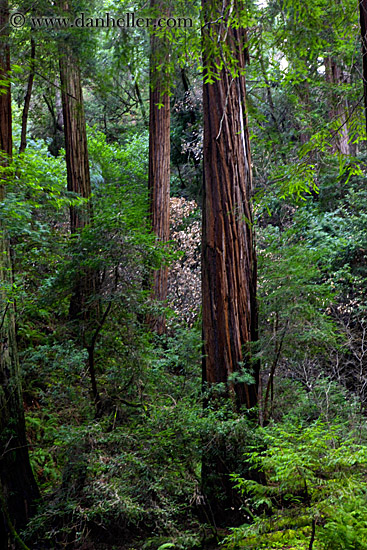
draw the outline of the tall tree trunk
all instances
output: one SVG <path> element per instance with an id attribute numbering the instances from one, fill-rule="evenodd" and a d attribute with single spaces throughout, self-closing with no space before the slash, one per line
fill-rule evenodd
<path id="1" fill-rule="evenodd" d="M 11 529 L 10 522 L 16 530 L 23 528 L 34 509 L 35 500 L 40 497 L 30 464 L 26 438 L 19 363 L 16 340 L 14 305 L 9 292 L 12 286 L 12 275 L 10 258 L 9 241 L 4 227 L 0 222 L 0 482 L 2 497 L 0 527 L 0 548 L 8 548 L 8 534 Z M 12 151 L 11 103 L 10 81 L 8 86 L 1 85 L 0 93 L 0 203 L 5 199 L 5 180 L 7 176 L 2 170 L 8 166 Z M 0 0 L 0 80 L 9 79 L 10 61 L 10 54 L 8 38 L 8 18 L 9 14 L 7 1 Z"/>
<path id="2" fill-rule="evenodd" d="M 203 156 L 204 178 L 202 252 L 202 304 L 204 349 L 203 360 L 203 384 L 214 391 L 211 400 L 215 399 L 215 388 L 221 382 L 239 412 L 242 406 L 248 409 L 257 405 L 259 376 L 258 367 L 250 362 L 251 342 L 257 341 L 256 265 L 251 204 L 252 181 L 250 147 L 245 102 L 245 79 L 243 75 L 246 60 L 245 39 L 245 29 L 228 26 L 225 21 L 229 12 L 238 8 L 238 3 L 230 4 L 229 0 L 219 4 L 214 0 L 203 0 L 202 4 L 205 21 L 203 32 L 203 64 L 205 68 L 203 90 L 204 130 L 204 147 Z M 229 475 L 238 467 L 243 470 L 243 460 L 219 433 L 206 444 L 202 465 L 202 488 L 207 507 L 207 515 L 212 517 L 214 524 L 235 524 L 240 516 L 240 500 L 233 488 Z M 240 375 L 253 375 L 253 382 L 246 383 Z M 230 51 L 231 59 L 223 59 L 224 51 Z M 219 78 L 213 77 L 210 84 L 208 80 L 213 71 Z M 213 54 L 213 43 L 217 44 L 218 50 Z M 222 67 L 218 74 L 217 66 Z"/>
<path id="3" fill-rule="evenodd" d="M 91 195 L 91 188 L 85 119 L 84 114 L 80 71 L 77 60 L 73 56 L 70 48 L 66 46 L 60 57 L 60 78 L 61 82 L 65 143 L 67 174 L 67 184 L 68 190 L 87 200 L 83 206 L 70 206 L 70 223 L 71 233 L 75 234 L 91 223 L 92 216 Z M 87 303 L 94 290 L 93 277 L 82 269 L 70 302 L 70 318 L 81 320 L 87 313 Z"/>
<path id="4" fill-rule="evenodd" d="M 78 60 L 74 54 L 70 45 L 65 42 L 60 47 L 60 73 L 66 158 L 67 172 L 67 184 L 68 190 L 87 200 L 82 207 L 70 206 L 70 225 L 72 234 L 78 234 L 81 230 L 92 222 L 91 187 L 86 129 L 80 69 Z M 96 382 L 94 355 L 89 350 L 93 331 L 98 315 L 98 308 L 93 297 L 96 293 L 97 281 L 97 274 L 90 268 L 82 266 L 79 271 L 70 301 L 69 316 L 74 323 L 77 333 L 80 337 L 82 346 L 88 350 L 88 363 L 91 380 L 93 398 L 98 412 L 100 400 Z M 70 13 L 70 4 L 62 2 L 63 9 Z"/>
<path id="5" fill-rule="evenodd" d="M 19 153 L 21 153 L 25 151 L 27 144 L 27 126 L 29 110 L 32 92 L 35 73 L 35 53 L 36 49 L 34 37 L 31 37 L 31 45 L 30 68 L 30 73 L 28 79 L 26 94 L 24 99 L 24 103 L 22 116 L 21 139 Z"/>
<path id="6" fill-rule="evenodd" d="M 85 119 L 84 112 L 80 71 L 78 62 L 73 55 L 70 47 L 65 44 L 60 56 L 60 74 L 64 129 L 67 172 L 67 182 L 68 190 L 87 200 L 83 208 L 72 206 L 70 210 L 71 233 L 75 233 L 90 223 L 92 215 L 91 202 L 91 188 Z"/>
<path id="7" fill-rule="evenodd" d="M 149 138 L 149 178 L 148 182 L 150 207 L 150 218 L 152 231 L 156 234 L 158 241 L 163 243 L 169 241 L 170 199 L 170 117 L 169 84 L 164 65 L 168 60 L 168 46 L 165 40 L 153 33 L 151 40 L 151 66 L 150 70 L 151 78 L 150 103 Z M 167 298 L 168 267 L 164 266 L 154 272 L 152 298 L 163 304 Z M 157 316 L 150 316 L 148 320 L 152 330 L 162 335 L 166 329 L 164 314 Z M 151 7 L 157 9 L 164 10 L 163 5 L 152 0 Z"/>
<path id="8" fill-rule="evenodd" d="M 204 189 L 202 255 L 202 292 L 204 353 L 203 380 L 210 385 L 224 382 L 238 409 L 244 404 L 249 409 L 257 404 L 258 369 L 252 367 L 249 361 L 250 343 L 257 340 L 256 265 L 251 205 L 252 181 L 250 147 L 245 104 L 245 79 L 243 75 L 233 77 L 224 63 L 219 79 L 207 84 L 208 68 L 204 74 L 203 97 L 204 121 Z M 245 67 L 245 29 L 237 28 L 227 28 L 224 23 L 212 24 L 208 22 L 218 19 L 220 14 L 214 0 L 203 0 L 203 9 L 206 20 L 203 36 L 204 48 L 204 67 L 214 67 L 215 62 L 220 63 L 219 54 L 213 60 L 209 35 L 223 36 L 241 71 Z M 254 375 L 254 383 L 235 382 L 229 380 L 236 372 L 240 372 L 243 365 Z M 229 3 L 224 2 L 223 12 L 228 13 Z"/>
<path id="9" fill-rule="evenodd" d="M 341 153 L 348 156 L 350 153 L 348 128 L 347 127 L 346 122 L 348 115 L 348 105 L 343 95 L 339 95 L 335 92 L 338 86 L 344 83 L 343 73 L 342 69 L 335 59 L 329 56 L 325 60 L 325 74 L 327 82 L 329 82 L 331 86 L 330 97 L 330 105 L 329 110 L 331 120 L 337 120 L 338 127 L 335 133 L 335 141 L 333 147 L 333 152 L 339 151 Z"/>
<path id="10" fill-rule="evenodd" d="M 367 0 L 359 0 L 360 21 L 360 25 L 362 45 L 362 70 L 363 80 L 364 102 L 366 132 L 367 134 Z"/>

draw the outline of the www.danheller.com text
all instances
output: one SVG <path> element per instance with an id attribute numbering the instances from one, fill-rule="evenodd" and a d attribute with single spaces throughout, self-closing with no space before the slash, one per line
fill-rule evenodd
<path id="1" fill-rule="evenodd" d="M 73 19 L 67 17 L 37 16 L 30 16 L 29 21 L 32 28 L 51 28 L 55 29 L 60 28 L 146 28 L 150 27 L 159 28 L 192 28 L 193 22 L 190 17 L 144 17 L 133 12 L 128 12 L 121 15 L 112 15 L 107 11 L 103 17 L 92 17 L 83 12 Z M 26 24 L 27 20 L 24 14 L 18 12 L 10 15 L 10 24 L 16 28 L 21 28 Z"/>

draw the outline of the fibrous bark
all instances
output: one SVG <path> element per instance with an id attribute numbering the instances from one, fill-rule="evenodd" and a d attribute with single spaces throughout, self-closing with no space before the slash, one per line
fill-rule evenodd
<path id="1" fill-rule="evenodd" d="M 67 172 L 67 189 L 85 200 L 82 206 L 70 206 L 70 223 L 71 233 L 77 236 L 83 228 L 92 223 L 91 186 L 85 117 L 80 69 L 78 60 L 69 44 L 65 42 L 59 47 L 60 59 L 59 63 L 60 67 L 61 93 L 64 129 Z M 98 308 L 95 299 L 97 284 L 97 273 L 89 267 L 80 266 L 72 293 L 69 310 L 69 316 L 76 329 L 76 333 L 80 337 L 82 346 L 88 351 L 88 364 L 91 380 L 93 398 L 98 412 L 100 401 L 96 380 L 94 356 L 95 345 L 91 343 L 96 323 L 98 324 Z M 62 7 L 67 13 L 71 12 L 70 3 L 62 3 Z"/>
<path id="2" fill-rule="evenodd" d="M 63 113 L 67 174 L 67 182 L 68 190 L 87 200 L 83 207 L 71 206 L 70 211 L 71 232 L 74 233 L 81 229 L 91 222 L 91 189 L 86 131 L 80 71 L 78 62 L 72 52 L 71 48 L 64 44 L 63 48 L 60 53 L 60 73 Z"/>
<path id="3" fill-rule="evenodd" d="M 219 5 L 215 0 L 203 0 L 203 11 L 205 19 L 203 34 L 203 59 L 204 73 L 203 96 L 204 124 L 204 146 L 203 157 L 204 179 L 202 249 L 202 305 L 204 350 L 203 359 L 203 386 L 210 392 L 206 401 L 216 405 L 218 388 L 232 398 L 236 410 L 254 408 L 258 399 L 258 364 L 250 361 L 251 343 L 257 340 L 256 263 L 251 204 L 252 182 L 250 148 L 245 101 L 245 79 L 243 73 L 247 55 L 245 48 L 245 29 L 225 22 L 230 13 L 235 15 L 239 5 L 226 0 Z M 235 448 L 231 447 L 226 438 L 217 433 L 206 443 L 202 464 L 202 489 L 205 500 L 206 516 L 216 525 L 235 524 L 241 515 L 240 508 L 241 502 L 233 487 L 229 474 L 239 468 L 243 468 L 243 463 Z"/>
<path id="4" fill-rule="evenodd" d="M 203 34 L 204 64 L 205 69 L 203 91 L 204 125 L 204 190 L 203 213 L 202 263 L 203 336 L 204 342 L 203 380 L 210 386 L 223 382 L 233 397 L 238 410 L 244 404 L 248 409 L 257 404 L 258 370 L 249 363 L 250 343 L 257 340 L 256 264 L 251 204 L 252 181 L 250 148 L 245 101 L 245 78 L 242 72 L 246 62 L 245 29 L 229 27 L 223 22 L 210 24 L 224 14 L 228 13 L 229 5 L 217 7 L 214 0 L 203 0 L 203 9 L 206 23 Z M 221 62 L 219 50 L 213 53 L 213 36 L 220 37 L 230 51 L 237 67 L 237 75 L 233 64 L 232 69 L 224 62 L 217 78 L 212 83 L 206 82 L 211 67 L 215 72 L 215 65 Z M 236 372 L 240 372 L 244 366 L 254 375 L 254 383 L 235 382 L 230 380 Z"/>
<path id="5" fill-rule="evenodd" d="M 76 234 L 91 222 L 92 215 L 91 196 L 91 188 L 88 153 L 81 81 L 79 66 L 69 47 L 65 46 L 60 56 L 60 74 L 62 97 L 65 143 L 67 174 L 67 189 L 87 201 L 81 206 L 70 206 L 70 228 L 72 234 Z M 75 286 L 70 306 L 70 316 L 71 320 L 86 318 L 88 308 L 87 303 L 94 290 L 93 276 L 81 269 L 79 278 Z"/>
<path id="6" fill-rule="evenodd" d="M 163 38 L 153 34 L 151 38 L 151 80 L 150 103 L 149 138 L 149 177 L 148 181 L 151 229 L 156 234 L 158 242 L 166 243 L 169 239 L 170 197 L 170 116 L 169 85 L 164 66 L 168 59 L 167 44 Z M 167 290 L 168 270 L 167 266 L 163 266 L 154 271 L 152 297 L 156 301 L 164 304 L 167 298 Z M 151 329 L 162 335 L 165 331 L 165 315 L 149 316 L 148 321 Z M 163 10 L 163 5 L 151 0 L 151 8 Z"/>
<path id="7" fill-rule="evenodd" d="M 336 89 L 345 82 L 342 68 L 334 58 L 328 56 L 325 60 L 325 74 L 327 82 L 331 84 L 331 89 L 329 103 L 329 112 L 331 120 L 336 120 L 338 125 L 337 131 L 335 133 L 335 137 L 334 144 L 332 148 L 333 152 L 339 152 L 345 155 L 350 155 L 349 136 L 348 129 L 346 123 L 348 116 L 348 105 L 346 100 L 342 95 L 341 97 L 336 93 Z"/>
<path id="8" fill-rule="evenodd" d="M 8 534 L 24 527 L 34 510 L 36 499 L 40 497 L 29 461 L 28 448 L 26 438 L 19 362 L 16 339 L 14 301 L 10 296 L 13 283 L 10 257 L 9 240 L 5 226 L 0 222 L 0 485 L 1 491 L 0 548 L 8 548 Z M 0 86 L 0 202 L 4 202 L 6 178 L 10 176 L 6 173 L 12 151 L 11 99 L 9 73 L 10 69 L 10 53 L 8 39 L 8 6 L 6 1 L 0 0 L 0 80 L 9 82 Z"/>

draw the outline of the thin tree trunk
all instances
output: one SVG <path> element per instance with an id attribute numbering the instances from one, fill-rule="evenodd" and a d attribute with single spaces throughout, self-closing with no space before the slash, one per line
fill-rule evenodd
<path id="1" fill-rule="evenodd" d="M 224 64 L 220 74 L 220 79 L 203 85 L 204 131 L 204 192 L 203 215 L 202 265 L 203 330 L 204 346 L 203 377 L 208 386 L 223 382 L 232 396 L 238 409 L 243 405 L 250 409 L 257 404 L 258 368 L 253 368 L 249 360 L 250 344 L 257 340 L 256 265 L 251 204 L 252 181 L 250 147 L 245 104 L 245 76 L 233 77 Z M 214 0 L 203 0 L 203 9 L 207 23 L 204 32 L 204 67 L 214 67 L 215 60 L 210 56 L 211 41 L 208 37 L 210 32 L 217 36 L 226 36 L 226 43 L 238 63 L 239 69 L 243 69 L 246 61 L 244 48 L 245 38 L 244 29 L 228 28 L 222 24 L 212 25 L 208 22 L 217 19 L 219 14 Z M 254 375 L 254 383 L 234 382 L 229 379 L 241 371 L 243 365 Z M 223 9 L 225 14 L 229 6 L 225 5 Z"/>
<path id="2" fill-rule="evenodd" d="M 310 111 L 311 106 L 310 103 L 310 87 L 309 82 L 306 80 L 299 84 L 300 89 L 299 96 L 302 104 L 306 113 L 306 120 L 309 120 L 311 118 Z M 309 142 L 310 138 L 309 132 L 301 127 L 300 140 L 301 145 L 304 145 Z M 312 152 L 311 155 L 312 158 Z"/>
<path id="3" fill-rule="evenodd" d="M 309 545 L 309 549 L 307 550 L 313 550 L 313 544 L 315 540 L 316 525 L 316 521 L 313 517 L 311 525 L 311 537 Z"/>
<path id="4" fill-rule="evenodd" d="M 5 228 L 0 222 L 0 414 L 0 481 L 2 496 L 0 528 L 0 540 L 3 544 L 2 548 L 7 548 L 9 522 L 16 531 L 23 528 L 34 511 L 36 499 L 40 497 L 30 464 L 26 438 L 19 363 L 16 340 L 14 304 L 8 293 L 13 284 L 12 277 L 9 243 Z M 8 166 L 12 151 L 11 99 L 10 86 L 0 86 L 0 202 L 4 201 L 5 197 L 4 181 L 7 177 L 1 169 Z M 10 68 L 10 54 L 8 38 L 8 18 L 9 14 L 7 1 L 0 0 L 0 80 L 8 80 Z"/>
<path id="5" fill-rule="evenodd" d="M 56 157 L 58 156 L 61 148 L 64 147 L 64 131 L 63 114 L 61 94 L 61 89 L 60 84 L 58 78 L 55 78 L 54 84 L 55 94 L 55 105 L 52 100 L 53 99 L 48 99 L 47 94 L 42 94 L 53 121 L 53 138 L 49 148 L 51 154 Z"/>
<path id="6" fill-rule="evenodd" d="M 24 103 L 22 116 L 21 139 L 19 153 L 21 153 L 25 151 L 27 144 L 27 127 L 28 117 L 33 85 L 35 73 L 35 53 L 36 49 L 34 37 L 31 37 L 31 45 L 30 68 L 30 73 L 28 79 L 26 95 L 25 94 Z"/>
<path id="7" fill-rule="evenodd" d="M 137 78 L 136 76 L 132 75 L 133 80 L 134 84 L 134 91 L 139 104 L 142 116 L 143 122 L 146 127 L 148 127 L 148 122 L 144 104 L 144 102 L 141 95 L 140 89 Z"/>
<path id="8" fill-rule="evenodd" d="M 56 113 L 55 120 L 56 131 L 63 132 L 64 126 L 63 112 L 61 95 L 60 91 L 60 87 L 57 85 L 57 81 L 56 80 L 55 87 L 55 109 Z"/>
<path id="9" fill-rule="evenodd" d="M 360 21 L 360 25 L 362 45 L 362 68 L 363 80 L 364 102 L 366 132 L 367 134 L 367 0 L 359 0 Z"/>
<path id="10" fill-rule="evenodd" d="M 271 117 L 272 118 L 277 131 L 280 135 L 280 130 L 277 118 L 274 104 L 272 95 L 271 86 L 267 76 L 267 74 L 262 54 L 260 51 L 259 61 L 261 70 L 265 84 L 269 108 Z"/>
<path id="11" fill-rule="evenodd" d="M 150 103 L 149 138 L 149 181 L 148 179 L 151 228 L 156 235 L 158 241 L 164 243 L 169 240 L 170 201 L 170 116 L 169 85 L 164 66 L 168 59 L 167 42 L 153 33 L 151 40 L 151 80 Z M 154 272 L 152 298 L 163 305 L 167 298 L 168 267 L 164 266 Z M 148 321 L 152 329 L 159 334 L 163 334 L 166 330 L 165 315 L 149 316 Z M 151 7 L 164 9 L 161 5 L 152 0 Z M 156 68 L 162 65 L 164 67 L 160 69 Z"/>

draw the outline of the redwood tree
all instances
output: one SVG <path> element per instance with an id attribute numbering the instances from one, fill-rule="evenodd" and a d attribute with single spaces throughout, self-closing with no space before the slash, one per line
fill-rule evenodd
<path id="1" fill-rule="evenodd" d="M 338 125 L 338 130 L 335 135 L 332 150 L 335 154 L 336 150 L 345 155 L 350 155 L 350 148 L 348 130 L 346 123 L 348 116 L 348 106 L 344 94 L 338 94 L 337 92 L 339 87 L 346 83 L 346 79 L 341 66 L 333 57 L 329 56 L 325 58 L 325 74 L 327 82 L 330 84 L 329 103 L 329 115 L 331 120 L 336 120 Z"/>
<path id="2" fill-rule="evenodd" d="M 150 71 L 151 77 L 149 135 L 149 177 L 148 184 L 149 190 L 150 218 L 152 231 L 156 234 L 158 241 L 166 243 L 169 239 L 170 201 L 170 115 L 169 84 L 165 69 L 165 64 L 168 60 L 167 44 L 164 38 L 153 33 L 151 39 L 151 66 Z M 167 290 L 168 270 L 165 265 L 153 272 L 153 287 L 152 298 L 159 302 L 164 303 L 167 298 Z M 152 329 L 159 334 L 165 333 L 165 318 L 163 314 L 158 316 L 150 316 L 149 322 Z M 164 8 L 163 3 L 151 0 L 151 8 L 156 9 L 162 13 Z"/>
<path id="3" fill-rule="evenodd" d="M 202 248 L 202 314 L 204 348 L 203 359 L 203 383 L 211 391 L 210 400 L 215 403 L 216 387 L 225 388 L 227 396 L 232 398 L 234 407 L 238 412 L 242 406 L 249 409 L 256 405 L 258 396 L 258 369 L 250 361 L 251 343 L 257 340 L 256 263 L 251 205 L 252 180 L 250 148 L 245 101 L 245 78 L 243 73 L 246 61 L 245 38 L 245 28 L 226 19 L 231 10 L 231 17 L 238 15 L 238 3 L 230 6 L 229 0 L 217 5 L 216 0 L 202 0 L 204 23 L 203 32 L 203 62 L 204 70 L 203 99 L 204 121 L 204 143 L 203 158 L 204 180 Z M 237 521 L 241 503 L 230 479 L 230 473 L 244 467 L 236 450 L 228 447 L 226 439 L 217 434 L 206 443 L 202 466 L 202 488 L 206 505 L 206 516 L 219 526 Z"/>
<path id="4" fill-rule="evenodd" d="M 0 222 L 0 508 L 1 512 L 0 525 L 0 548 L 8 548 L 8 534 L 23 528 L 34 509 L 35 500 L 40 497 L 30 464 L 25 429 L 20 370 L 16 340 L 14 302 L 10 295 L 13 281 L 10 258 L 9 242 L 4 225 Z M 10 53 L 8 37 L 8 20 L 9 14 L 7 0 L 0 0 L 0 174 L 0 202 L 4 201 L 8 166 L 12 151 L 11 99 L 9 75 L 10 65 Z"/>
<path id="5" fill-rule="evenodd" d="M 70 206 L 70 223 L 71 233 L 77 235 L 81 230 L 92 222 L 91 185 L 84 109 L 81 76 L 78 59 L 74 52 L 72 45 L 66 40 L 59 46 L 60 59 L 59 63 L 60 67 L 61 92 L 64 127 L 68 190 L 86 200 L 83 206 Z M 76 279 L 71 299 L 69 311 L 70 320 L 74 322 L 77 334 L 81 337 L 81 345 L 88 350 L 88 363 L 91 380 L 93 397 L 98 411 L 100 402 L 95 373 L 94 354 L 96 339 L 95 335 L 99 333 L 98 310 L 95 298 L 97 283 L 97 274 L 90 267 L 80 266 Z M 70 2 L 62 2 L 62 8 L 67 13 L 72 13 Z"/>
<path id="6" fill-rule="evenodd" d="M 205 21 L 203 36 L 203 57 L 204 73 L 203 96 L 204 122 L 204 181 L 202 259 L 202 299 L 204 352 L 203 379 L 209 385 L 224 383 L 228 392 L 233 397 L 237 410 L 243 405 L 250 408 L 257 404 L 258 380 L 258 369 L 249 362 L 250 344 L 257 339 L 256 266 L 251 203 L 252 182 L 250 146 L 245 101 L 245 78 L 243 73 L 246 61 L 245 30 L 241 25 L 232 24 L 225 19 L 230 9 L 229 0 L 217 5 L 216 0 L 203 0 L 202 4 Z M 241 371 L 246 366 L 254 376 L 254 383 L 234 382 L 236 373 Z M 235 2 L 233 14 L 239 16 L 239 5 Z M 213 49 L 213 44 L 219 44 L 218 50 Z M 231 52 L 224 60 L 224 52 Z"/>
<path id="7" fill-rule="evenodd" d="M 72 48 L 65 42 L 60 52 L 60 74 L 64 129 L 67 172 L 67 182 L 68 190 L 87 200 L 83 208 L 72 206 L 70 210 L 71 233 L 75 233 L 90 223 L 91 219 L 91 188 L 87 142 L 86 130 L 80 70 L 78 61 L 73 54 Z"/>

